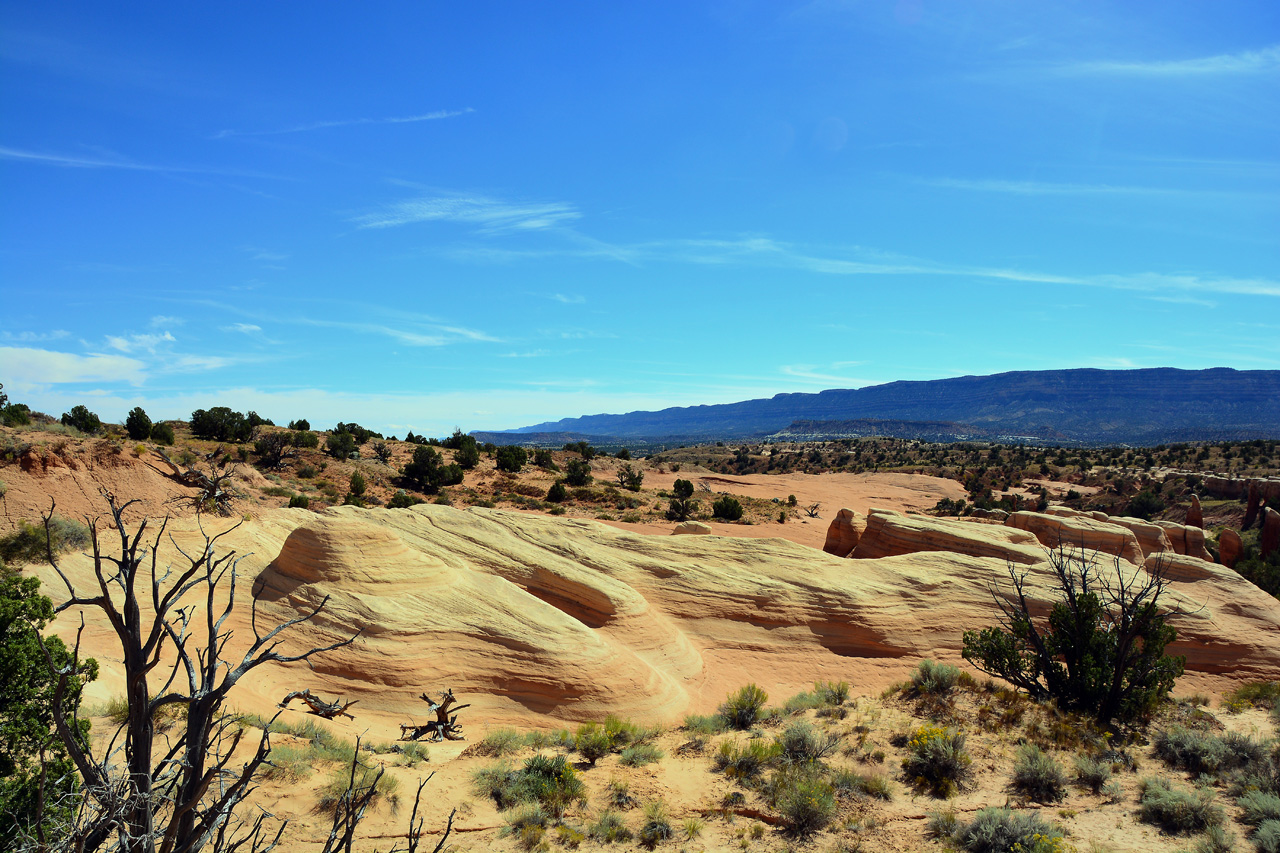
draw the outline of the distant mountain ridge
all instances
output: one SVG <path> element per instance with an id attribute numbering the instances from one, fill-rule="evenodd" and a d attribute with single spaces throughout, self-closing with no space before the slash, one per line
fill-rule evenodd
<path id="1" fill-rule="evenodd" d="M 743 439 L 790 433 L 815 438 L 849 427 L 825 422 L 917 422 L 923 435 L 900 423 L 887 431 L 905 438 L 972 430 L 974 438 L 1094 444 L 1155 444 L 1179 441 L 1280 438 L 1280 370 L 1240 371 L 1228 368 L 1185 370 L 1173 368 L 1110 370 L 1084 368 L 1052 371 L 1023 371 L 926 381 L 899 381 L 865 388 L 789 394 L 734 403 L 568 418 L 493 434 L 513 441 L 531 433 L 568 433 L 631 440 L 678 436 L 690 439 Z"/>

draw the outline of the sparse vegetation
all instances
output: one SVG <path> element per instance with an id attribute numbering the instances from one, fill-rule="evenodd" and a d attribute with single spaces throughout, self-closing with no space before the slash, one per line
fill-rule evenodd
<path id="1" fill-rule="evenodd" d="M 1057 761 L 1034 744 L 1028 744 L 1019 748 L 1013 774 L 1012 785 L 1015 791 L 1031 800 L 1042 803 L 1050 803 L 1059 801 L 1065 798 L 1067 781 L 1065 772 Z"/>
<path id="2" fill-rule="evenodd" d="M 719 714 L 731 728 L 743 730 L 749 728 L 756 723 L 769 695 L 761 688 L 754 684 L 748 684 L 729 696 L 719 708 Z"/>
<path id="3" fill-rule="evenodd" d="M 965 747 L 966 737 L 962 733 L 932 725 L 926 725 L 913 732 L 907 744 L 909 755 L 902 760 L 903 774 L 907 782 L 920 791 L 927 792 L 936 797 L 948 798 L 968 785 L 972 760 Z"/>
<path id="4" fill-rule="evenodd" d="M 1212 789 L 1205 787 L 1189 790 L 1180 786 L 1175 788 L 1170 782 L 1157 778 L 1146 778 L 1140 784 L 1140 818 L 1145 822 L 1158 825 L 1166 831 L 1175 834 L 1184 834 L 1202 831 L 1212 826 L 1219 826 L 1223 819 L 1223 810 L 1215 803 L 1216 798 Z"/>

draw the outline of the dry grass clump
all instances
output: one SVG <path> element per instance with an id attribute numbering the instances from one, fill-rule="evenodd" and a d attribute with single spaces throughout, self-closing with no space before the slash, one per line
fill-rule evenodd
<path id="1" fill-rule="evenodd" d="M 393 811 L 398 808 L 399 799 L 398 795 L 399 783 L 396 778 L 387 774 L 380 768 L 357 764 L 353 773 L 352 765 L 336 768 L 331 772 L 327 782 L 319 791 L 317 810 L 323 813 L 333 814 L 343 802 L 351 802 L 363 796 L 372 787 L 374 791 L 372 803 L 387 802 Z"/>
<path id="2" fill-rule="evenodd" d="M 530 757 L 518 771 L 501 762 L 478 771 L 472 776 L 472 788 L 478 795 L 491 797 L 500 810 L 507 810 L 521 803 L 538 802 L 552 815 L 558 818 L 575 802 L 586 802 L 586 786 L 563 755 L 551 757 L 540 754 Z"/>
<path id="3" fill-rule="evenodd" d="M 1221 825 L 1224 816 L 1222 808 L 1215 802 L 1216 796 L 1211 789 L 1202 787 L 1194 790 L 1173 787 L 1168 781 L 1157 778 L 1146 778 L 1140 782 L 1140 820 L 1160 826 L 1165 831 L 1175 834 L 1185 834 L 1202 831 L 1210 827 Z"/>
<path id="4" fill-rule="evenodd" d="M 761 713 L 768 698 L 766 691 L 754 684 L 748 684 L 729 696 L 717 711 L 728 727 L 741 730 L 750 729 L 761 717 Z"/>
<path id="5" fill-rule="evenodd" d="M 600 814 L 596 821 L 589 826 L 587 834 L 594 840 L 603 844 L 617 843 L 630 841 L 634 836 L 621 815 L 614 811 L 606 810 Z"/>
<path id="6" fill-rule="evenodd" d="M 1077 784 L 1089 789 L 1093 794 L 1100 794 L 1110 781 L 1113 770 L 1110 762 L 1096 758 L 1080 755 L 1074 759 L 1074 769 Z"/>

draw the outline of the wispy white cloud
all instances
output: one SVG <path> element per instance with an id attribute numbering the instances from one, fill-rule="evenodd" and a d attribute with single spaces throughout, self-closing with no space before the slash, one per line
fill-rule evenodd
<path id="1" fill-rule="evenodd" d="M 919 180 L 922 184 L 942 188 L 1033 196 L 1103 195 L 1118 196 L 1125 195 L 1164 196 L 1187 195 L 1232 195 L 1236 193 L 1226 193 L 1186 190 L 1171 188 L 1124 185 L 1067 183 L 989 179 L 962 179 L 943 178 Z"/>
<path id="2" fill-rule="evenodd" d="M 142 163 L 123 158 L 39 152 L 0 146 L 0 159 L 14 160 L 68 168 L 109 169 L 178 174 L 199 174 L 242 177 L 273 178 L 278 177 L 261 173 L 200 167 L 189 167 Z"/>
<path id="3" fill-rule="evenodd" d="M 582 304 L 586 302 L 585 296 L 577 295 L 568 295 L 560 293 L 550 294 L 548 298 L 554 301 L 564 304 Z"/>
<path id="4" fill-rule="evenodd" d="M 546 356 L 550 352 L 546 350 L 540 349 L 523 352 L 514 352 L 499 354 L 498 357 L 503 358 L 534 358 Z"/>
<path id="5" fill-rule="evenodd" d="M 580 214 L 572 205 L 560 202 L 540 203 L 525 203 L 511 202 L 480 195 L 439 195 L 408 200 L 387 205 L 379 210 L 355 217 L 351 220 L 361 228 L 386 228 L 420 222 L 438 221 L 457 222 L 479 226 L 480 230 L 488 232 L 533 231 L 548 229 L 580 218 Z"/>
<path id="6" fill-rule="evenodd" d="M 34 332 L 28 331 L 13 333 L 6 331 L 0 334 L 0 339 L 11 341 L 28 343 L 49 341 L 63 339 L 70 337 L 70 332 L 63 330 L 54 330 L 47 332 Z"/>
<path id="7" fill-rule="evenodd" d="M 473 108 L 468 107 L 460 110 L 442 110 L 410 116 L 375 118 L 362 118 L 339 120 L 319 121 L 282 128 L 254 131 L 223 130 L 214 135 L 214 139 L 243 136 L 265 136 L 301 133 L 333 128 L 362 125 L 405 124 L 453 118 L 474 112 Z"/>
<path id="8" fill-rule="evenodd" d="M 121 352 L 130 353 L 141 350 L 153 353 L 163 344 L 173 343 L 177 340 L 168 331 L 158 334 L 138 334 L 122 336 L 106 336 L 106 340 L 109 347 Z"/>
<path id="9" fill-rule="evenodd" d="M 1058 66 L 1060 72 L 1074 74 L 1120 75 L 1139 77 L 1189 77 L 1252 74 L 1280 69 L 1280 45 L 1273 45 L 1257 50 L 1176 60 L 1100 60 L 1076 62 Z"/>
<path id="10" fill-rule="evenodd" d="M 403 328 L 382 323 L 331 320 L 311 318 L 296 318 L 293 322 L 309 326 L 346 329 L 355 332 L 386 337 L 411 346 L 428 347 L 444 346 L 462 340 L 485 342 L 501 342 L 501 339 L 477 330 L 455 326 L 421 326 L 417 329 Z"/>
<path id="11" fill-rule="evenodd" d="M 780 373 L 786 376 L 811 382 L 828 383 L 837 383 L 844 387 L 858 387 L 868 383 L 866 379 L 861 379 L 825 372 L 823 366 L 804 364 L 784 365 L 779 368 Z M 832 369 L 838 369 L 838 364 L 855 364 L 859 362 L 842 362 L 828 366 Z"/>
<path id="12" fill-rule="evenodd" d="M 158 328 L 170 326 L 181 326 L 185 324 L 185 319 L 180 317 L 163 315 L 156 315 L 150 318 L 149 325 L 152 328 Z"/>
<path id="13" fill-rule="evenodd" d="M 221 327 L 223 331 L 234 332 L 251 335 L 262 333 L 262 327 L 255 324 L 245 323 L 235 323 L 228 326 Z"/>
<path id="14" fill-rule="evenodd" d="M 79 354 L 24 347 L 0 347 L 0 361 L 5 364 L 5 380 L 12 389 L 20 391 L 56 384 L 89 382 L 125 382 L 135 385 L 141 384 L 146 376 L 145 364 L 140 360 L 126 356 L 96 353 Z"/>

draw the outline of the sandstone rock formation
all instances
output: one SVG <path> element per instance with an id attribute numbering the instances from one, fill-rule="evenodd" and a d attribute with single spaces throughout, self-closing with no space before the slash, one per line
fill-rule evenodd
<path id="1" fill-rule="evenodd" d="M 1135 535 L 1144 558 L 1155 553 L 1175 550 L 1161 525 L 1136 518 L 1116 516 L 1110 516 L 1102 519 L 1106 522 L 1120 526 L 1129 530 Z"/>
<path id="2" fill-rule="evenodd" d="M 1219 553 L 1219 559 L 1222 565 L 1233 570 L 1242 555 L 1243 549 L 1243 544 L 1239 535 L 1235 530 L 1228 528 L 1223 530 L 1219 537 L 1218 543 Z"/>
<path id="3" fill-rule="evenodd" d="M 1268 506 L 1262 510 L 1262 522 L 1259 543 L 1260 554 L 1264 559 L 1271 553 L 1280 547 L 1280 514 Z"/>
<path id="4" fill-rule="evenodd" d="M 1047 548 L 1067 547 L 1100 552 L 1117 556 L 1132 563 L 1139 564 L 1143 562 L 1144 556 L 1137 539 L 1132 531 L 1116 524 L 1081 515 L 1069 516 L 1058 516 L 1025 511 L 1020 511 L 1012 514 L 1005 522 L 1008 526 L 1031 532 Z"/>
<path id="5" fill-rule="evenodd" d="M 866 526 L 866 519 L 859 514 L 847 508 L 841 508 L 833 519 L 828 529 L 823 549 L 827 553 L 840 557 L 848 557 L 857 546 L 862 533 Z"/>
<path id="6" fill-rule="evenodd" d="M 861 560 L 931 551 L 943 551 L 981 557 L 992 557 L 1028 565 L 1043 561 L 1045 556 L 1034 536 L 1001 526 L 915 515 L 902 515 L 893 511 L 872 509 L 861 537 L 851 556 Z"/>
<path id="7" fill-rule="evenodd" d="M 1175 553 L 1194 557 L 1212 562 L 1212 556 L 1205 546 L 1204 533 L 1203 528 L 1167 521 L 1156 522 L 1163 530 Z"/>
<path id="8" fill-rule="evenodd" d="M 1193 494 L 1191 497 L 1191 503 L 1188 509 L 1186 517 L 1186 525 L 1203 528 L 1203 514 L 1201 504 L 1198 496 Z"/>
<path id="9" fill-rule="evenodd" d="M 672 531 L 673 535 L 708 535 L 712 533 L 712 528 L 706 523 L 690 520 L 678 524 Z"/>

